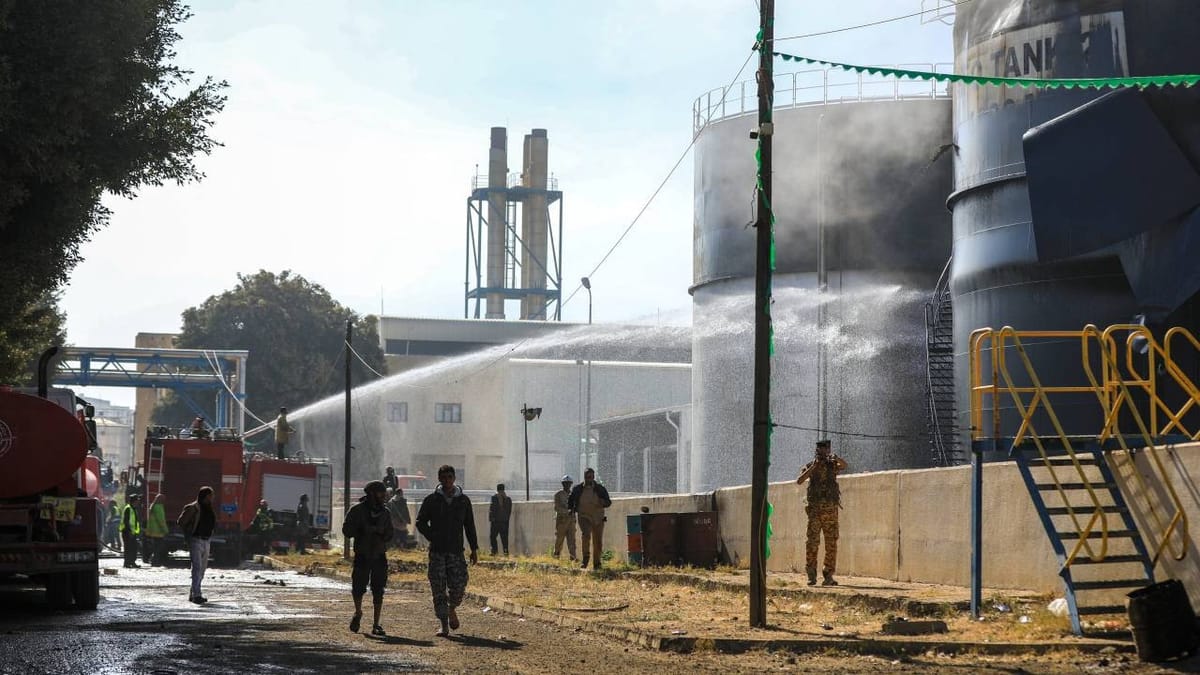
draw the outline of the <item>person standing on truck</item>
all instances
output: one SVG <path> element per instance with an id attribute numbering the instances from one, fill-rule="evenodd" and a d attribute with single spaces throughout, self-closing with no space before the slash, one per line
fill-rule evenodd
<path id="1" fill-rule="evenodd" d="M 286 459 L 286 446 L 290 439 L 290 435 L 295 431 L 289 424 L 287 418 L 287 408 L 281 407 L 277 418 L 275 422 L 275 439 L 278 459 Z"/>
<path id="2" fill-rule="evenodd" d="M 145 530 L 145 537 L 146 549 L 143 553 L 143 558 L 146 563 L 152 566 L 166 566 L 166 543 L 165 538 L 169 531 L 166 518 L 162 494 L 156 494 L 148 512 Z"/>
<path id="3" fill-rule="evenodd" d="M 186 505 L 177 520 L 188 546 L 191 568 L 191 586 L 189 594 L 189 601 L 199 605 L 207 602 L 201 591 L 201 583 L 206 570 L 210 553 L 210 539 L 216 527 L 216 515 L 212 503 L 214 491 L 210 486 L 203 486 L 198 492 L 196 501 Z"/>
<path id="4" fill-rule="evenodd" d="M 296 539 L 297 553 L 302 554 L 306 554 L 312 520 L 308 504 L 308 494 L 302 494 L 299 499 L 299 503 L 296 510 Z"/>
<path id="5" fill-rule="evenodd" d="M 210 436 L 210 431 L 203 416 L 197 416 L 193 421 L 190 431 L 191 438 L 196 439 L 208 439 Z"/>
<path id="6" fill-rule="evenodd" d="M 498 551 L 497 546 L 497 535 L 500 538 L 505 556 L 509 556 L 509 546 L 508 542 L 509 526 L 512 510 L 512 499 L 506 495 L 504 484 L 498 484 L 496 488 L 497 492 L 491 498 L 489 508 L 489 514 L 490 534 L 489 539 L 492 556 L 496 556 Z"/>
<path id="7" fill-rule="evenodd" d="M 352 594 L 355 610 L 349 627 L 352 632 L 359 631 L 362 615 L 362 600 L 369 584 L 373 597 L 373 620 L 372 635 L 385 636 L 385 632 L 380 623 L 384 591 L 387 582 L 388 564 L 386 557 L 387 546 L 393 535 L 391 518 L 385 506 L 387 490 L 382 481 L 371 481 L 364 486 L 365 496 L 347 512 L 342 528 L 343 536 L 353 539 L 354 554 L 352 577 Z"/>
<path id="8" fill-rule="evenodd" d="M 442 465 L 438 471 L 439 486 L 422 501 L 415 525 L 419 532 L 430 542 L 428 572 L 435 613 L 441 624 L 437 637 L 449 637 L 449 630 L 458 630 L 460 623 L 455 609 L 461 604 L 469 577 L 463 553 L 464 532 L 470 548 L 470 563 L 477 564 L 479 544 L 470 500 L 456 484 L 455 469 L 449 465 Z"/>
<path id="9" fill-rule="evenodd" d="M 138 511 L 141 504 L 141 494 L 133 493 L 127 496 L 127 502 L 123 510 L 119 527 L 123 546 L 125 568 L 140 568 L 137 563 L 138 539 L 141 533 L 140 517 Z"/>

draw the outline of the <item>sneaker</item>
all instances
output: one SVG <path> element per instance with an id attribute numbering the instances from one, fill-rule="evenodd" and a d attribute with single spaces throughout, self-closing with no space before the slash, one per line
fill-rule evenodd
<path id="1" fill-rule="evenodd" d="M 362 615 L 361 613 L 355 613 L 350 622 L 349 627 L 350 631 L 356 633 L 359 631 L 361 623 Z"/>
<path id="2" fill-rule="evenodd" d="M 371 634 L 377 636 L 386 636 L 386 632 L 384 630 L 379 624 L 376 624 L 372 627 Z"/>

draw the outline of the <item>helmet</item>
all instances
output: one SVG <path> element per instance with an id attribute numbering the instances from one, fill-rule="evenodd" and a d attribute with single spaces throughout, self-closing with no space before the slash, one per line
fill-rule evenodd
<path id="1" fill-rule="evenodd" d="M 572 476 L 568 475 L 564 475 L 561 480 L 561 482 L 573 482 Z"/>
<path id="2" fill-rule="evenodd" d="M 266 500 L 262 500 L 259 502 L 259 506 L 264 508 L 268 507 L 268 503 Z"/>

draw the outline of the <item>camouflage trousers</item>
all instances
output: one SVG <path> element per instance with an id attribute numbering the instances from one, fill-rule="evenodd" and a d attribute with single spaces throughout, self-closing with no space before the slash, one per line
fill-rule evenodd
<path id="1" fill-rule="evenodd" d="M 442 553 L 429 551 L 428 577 L 432 592 L 435 615 L 440 619 L 448 618 L 450 609 L 456 608 L 461 604 L 469 577 L 466 560 L 462 553 Z"/>
<path id="2" fill-rule="evenodd" d="M 817 557 L 821 536 L 824 535 L 825 551 L 822 573 L 826 575 L 832 575 L 836 570 L 837 542 L 839 535 L 839 504 L 816 503 L 806 505 L 806 512 L 808 519 L 806 538 L 806 571 L 810 574 L 815 574 L 817 567 Z"/>

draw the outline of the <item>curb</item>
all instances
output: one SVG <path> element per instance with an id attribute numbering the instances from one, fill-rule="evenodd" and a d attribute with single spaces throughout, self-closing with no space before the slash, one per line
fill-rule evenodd
<path id="1" fill-rule="evenodd" d="M 775 639 L 771 638 L 715 638 L 680 636 L 664 636 L 626 627 L 595 623 L 540 608 L 523 605 L 501 598 L 493 598 L 467 590 L 464 594 L 465 600 L 511 615 L 592 634 L 613 638 L 635 646 L 662 652 L 687 653 L 707 651 L 730 654 L 739 654 L 754 650 L 779 651 L 801 654 L 833 650 L 864 655 L 892 656 L 921 655 L 931 651 L 946 654 L 972 654 L 996 656 L 1037 655 L 1060 652 L 1073 652 L 1085 654 L 1114 653 L 1136 653 L 1133 643 L 1108 640 L 1094 640 L 1065 642 L 961 642 L 938 640 L 899 640 L 868 638 Z M 302 572 L 306 569 L 266 556 L 256 556 L 255 560 L 270 568 Z M 312 566 L 308 573 L 344 580 L 350 580 L 350 574 L 327 566 Z M 415 581 L 389 581 L 388 587 L 422 593 L 429 591 L 427 583 Z M 693 578 L 686 575 L 661 575 L 683 579 L 690 583 Z M 659 576 L 634 573 L 626 573 L 632 576 Z"/>

